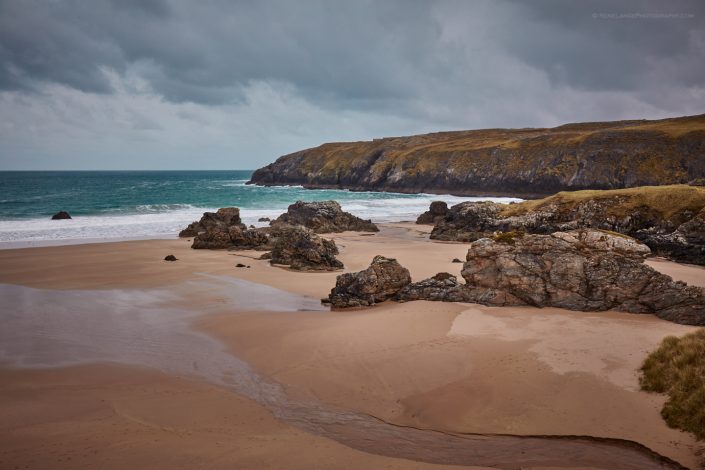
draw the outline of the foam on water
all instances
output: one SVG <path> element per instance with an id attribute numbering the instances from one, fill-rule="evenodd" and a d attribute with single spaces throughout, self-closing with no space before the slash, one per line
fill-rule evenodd
<path id="1" fill-rule="evenodd" d="M 337 200 L 345 210 L 365 219 L 371 219 L 376 222 L 393 222 L 414 219 L 428 208 L 431 201 L 442 200 L 451 205 L 470 200 L 491 200 L 499 202 L 520 201 L 515 198 L 471 198 L 446 195 L 385 193 L 377 192 L 353 192 L 345 190 L 308 190 L 298 186 L 264 187 L 245 184 L 249 177 L 249 172 L 237 171 L 225 172 L 21 172 L 0 172 L 0 248 L 117 240 L 175 237 L 182 228 L 201 217 L 203 212 L 229 206 L 240 207 L 243 222 L 249 225 L 262 226 L 258 219 L 264 217 L 272 219 L 284 212 L 288 206 L 298 200 L 310 201 Z M 50 220 L 50 216 L 59 210 L 65 210 L 72 214 L 72 220 Z"/>

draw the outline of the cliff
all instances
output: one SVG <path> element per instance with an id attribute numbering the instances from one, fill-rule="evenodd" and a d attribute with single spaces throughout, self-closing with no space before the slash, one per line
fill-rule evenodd
<path id="1" fill-rule="evenodd" d="M 524 197 L 537 197 L 565 190 L 622 188 L 638 186 L 684 183 L 705 176 L 705 115 L 667 119 L 569 124 L 549 129 L 493 129 L 436 133 L 406 137 L 396 137 L 349 143 L 329 143 L 281 157 L 273 163 L 255 171 L 249 183 L 263 185 L 303 185 L 309 188 L 336 188 L 414 193 L 449 193 L 457 195 L 508 195 Z"/>

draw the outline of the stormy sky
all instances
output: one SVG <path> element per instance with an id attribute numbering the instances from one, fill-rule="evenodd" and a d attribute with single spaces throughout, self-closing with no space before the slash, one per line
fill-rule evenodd
<path id="1" fill-rule="evenodd" d="M 497 127 L 543 127 L 578 121 L 656 118 L 705 113 L 705 1 L 479 1 L 349 0 L 345 1 L 37 0 L 0 0 L 0 169 L 251 169 L 264 165 L 278 156 L 329 141 L 344 141 L 445 130 Z"/>

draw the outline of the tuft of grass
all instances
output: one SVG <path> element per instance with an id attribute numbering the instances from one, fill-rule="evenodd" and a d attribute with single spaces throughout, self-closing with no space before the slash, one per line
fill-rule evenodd
<path id="1" fill-rule="evenodd" d="M 526 233 L 522 231 L 511 231 L 509 232 L 498 232 L 493 235 L 492 238 L 495 242 L 513 245 L 515 244 L 517 238 L 522 238 Z"/>
<path id="2" fill-rule="evenodd" d="M 705 439 L 705 329 L 701 329 L 680 338 L 670 336 L 665 338 L 659 348 L 648 356 L 641 367 L 640 385 L 643 390 L 667 394 L 668 398 L 660 414 L 669 426 L 691 432 L 699 439 Z"/>

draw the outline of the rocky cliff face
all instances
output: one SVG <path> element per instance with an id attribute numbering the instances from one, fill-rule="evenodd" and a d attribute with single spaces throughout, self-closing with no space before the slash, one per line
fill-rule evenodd
<path id="1" fill-rule="evenodd" d="M 378 139 L 371 141 L 347 143 L 330 143 L 284 156 L 255 172 L 250 183 L 265 185 L 302 185 L 312 188 L 339 188 L 417 193 L 422 192 L 464 195 L 507 195 L 525 197 L 538 197 L 564 190 L 621 188 L 638 186 L 683 183 L 705 176 L 705 115 L 652 121 L 629 121 L 571 124 L 549 129 L 495 129 L 438 133 L 416 136 Z"/>

